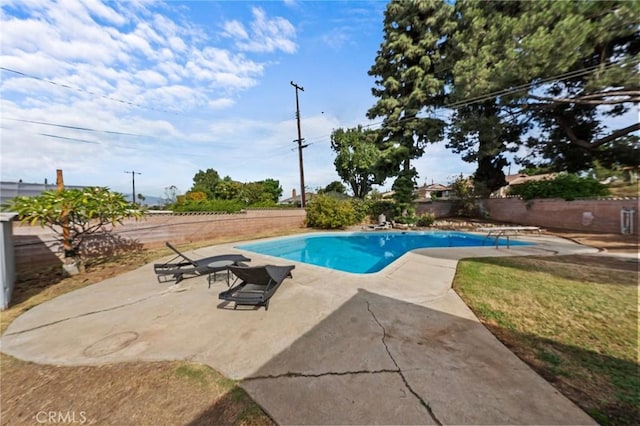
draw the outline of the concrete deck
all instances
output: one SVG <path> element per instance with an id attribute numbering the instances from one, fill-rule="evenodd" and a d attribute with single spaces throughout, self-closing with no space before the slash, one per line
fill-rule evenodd
<path id="1" fill-rule="evenodd" d="M 593 424 L 593 420 L 504 347 L 477 319 L 451 288 L 457 260 L 466 257 L 590 253 L 598 251 L 550 236 L 517 237 L 536 242 L 536 247 L 433 249 L 410 252 L 377 274 L 355 275 L 296 262 L 293 278 L 285 281 L 271 300 L 269 310 L 237 309 L 218 300 L 218 293 L 227 287 L 222 280 L 208 288 L 206 276 L 188 279 L 177 285 L 159 284 L 150 265 L 59 297 L 33 308 L 15 320 L 0 340 L 2 351 L 21 359 L 54 365 L 87 365 L 140 360 L 188 360 L 207 364 L 231 378 L 242 380 L 242 386 L 278 424 Z M 290 264 L 294 262 L 233 249 L 234 243 L 194 250 L 194 258 L 239 251 L 252 258 L 252 264 Z"/>

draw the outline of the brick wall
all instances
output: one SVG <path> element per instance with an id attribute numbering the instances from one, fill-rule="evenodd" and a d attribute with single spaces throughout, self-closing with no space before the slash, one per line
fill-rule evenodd
<path id="1" fill-rule="evenodd" d="M 237 214 L 198 214 L 176 215 L 167 214 L 151 215 L 140 221 L 127 220 L 121 225 L 116 226 L 110 234 L 89 242 L 88 246 L 91 253 L 105 253 L 124 248 L 143 247 L 157 247 L 168 241 L 178 244 L 205 240 L 219 237 L 234 236 L 250 239 L 254 236 L 274 232 L 298 229 L 304 226 L 306 211 L 302 209 L 275 209 L 273 210 L 251 210 Z M 13 227 L 16 265 L 59 263 L 58 251 L 59 247 L 54 233 L 46 227 L 24 225 L 14 222 Z"/>
<path id="2" fill-rule="evenodd" d="M 480 200 L 481 208 L 489 214 L 488 218 L 495 221 L 522 225 L 539 226 L 543 228 L 568 230 L 603 233 L 621 233 L 621 209 L 635 209 L 634 235 L 639 235 L 640 221 L 640 214 L 639 202 L 638 198 L 620 199 L 596 199 L 567 201 L 560 199 L 539 199 L 528 201 L 524 201 L 518 198 L 497 198 Z M 449 217 L 452 205 L 451 201 L 418 202 L 416 210 L 418 214 L 430 212 L 438 218 Z"/>
<path id="3" fill-rule="evenodd" d="M 416 203 L 416 213 L 419 214 L 432 213 L 436 218 L 449 217 L 451 213 L 452 202 L 448 200 L 433 200 L 435 201 L 420 202 L 420 201 Z"/>
<path id="4" fill-rule="evenodd" d="M 516 198 L 497 198 L 480 201 L 489 214 L 489 219 L 504 222 L 567 230 L 604 233 L 621 233 L 621 209 L 635 209 L 634 235 L 639 235 L 639 199 L 621 199 L 581 200 L 567 201 L 560 199 L 539 199 L 527 201 Z"/>

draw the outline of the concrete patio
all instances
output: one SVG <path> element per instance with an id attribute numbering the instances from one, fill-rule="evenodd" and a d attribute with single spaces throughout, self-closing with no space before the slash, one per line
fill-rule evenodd
<path id="1" fill-rule="evenodd" d="M 138 360 L 186 360 L 205 363 L 231 378 L 241 380 L 242 386 L 278 424 L 596 424 L 592 419 L 504 347 L 479 321 L 450 287 L 458 259 L 469 257 L 590 253 L 598 251 L 558 238 L 545 235 L 519 239 L 535 241 L 536 246 L 429 249 L 422 249 L 407 254 L 377 274 L 356 275 L 300 263 L 271 300 L 269 310 L 237 309 L 218 300 L 218 293 L 227 287 L 222 279 L 208 289 L 207 276 L 188 279 L 177 285 L 157 283 L 152 264 L 57 298 L 33 308 L 15 320 L 1 338 L 1 351 L 25 360 L 56 365 L 88 365 Z M 190 252 L 195 258 L 240 251 L 227 243 Z M 244 252 L 254 264 L 292 264 L 277 258 Z"/>

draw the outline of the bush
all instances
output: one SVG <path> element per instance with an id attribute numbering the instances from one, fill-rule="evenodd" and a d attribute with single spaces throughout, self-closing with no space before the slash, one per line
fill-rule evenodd
<path id="1" fill-rule="evenodd" d="M 561 174 L 552 180 L 545 180 L 528 182 L 523 184 L 513 186 L 510 191 L 511 194 L 521 196 L 524 200 L 528 200 L 538 198 L 561 198 L 570 201 L 579 198 L 584 198 L 610 195 L 610 193 L 607 187 L 591 177 L 582 177 L 572 174 Z"/>
<path id="2" fill-rule="evenodd" d="M 395 210 L 395 202 L 392 200 L 376 200 L 371 202 L 369 212 L 370 216 L 373 217 L 374 221 L 377 221 L 377 219 L 380 214 L 384 214 L 389 221 L 393 217 L 393 213 Z"/>
<path id="3" fill-rule="evenodd" d="M 355 214 L 355 223 L 360 223 L 364 221 L 367 217 L 371 215 L 372 207 L 372 202 L 369 200 L 364 200 L 355 198 L 351 200 L 351 201 Z"/>
<path id="4" fill-rule="evenodd" d="M 417 217 L 416 225 L 422 227 L 427 227 L 432 225 L 435 221 L 435 215 L 432 213 L 424 213 L 426 214 L 422 214 Z"/>
<path id="5" fill-rule="evenodd" d="M 357 215 L 353 203 L 349 200 L 341 200 L 325 195 L 318 195 L 308 202 L 306 207 L 307 215 L 307 226 L 325 229 L 340 229 L 357 223 Z"/>
<path id="6" fill-rule="evenodd" d="M 204 212 L 211 212 L 234 213 L 241 211 L 244 207 L 242 202 L 235 200 L 224 200 L 217 199 L 213 200 L 200 200 L 198 201 L 188 200 L 176 203 L 170 207 L 172 210 L 178 212 L 193 212 L 197 211 Z"/>

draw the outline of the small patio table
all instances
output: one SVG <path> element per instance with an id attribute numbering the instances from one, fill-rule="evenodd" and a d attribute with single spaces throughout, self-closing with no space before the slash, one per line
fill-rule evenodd
<path id="1" fill-rule="evenodd" d="M 208 279 L 209 289 L 213 278 L 214 283 L 217 279 L 217 273 L 226 271 L 226 278 L 225 280 L 229 287 L 230 277 L 230 272 L 227 266 L 233 265 L 235 262 L 231 260 L 222 260 L 220 261 L 212 262 L 206 265 L 209 271 Z"/>

